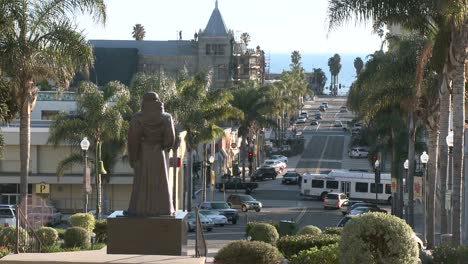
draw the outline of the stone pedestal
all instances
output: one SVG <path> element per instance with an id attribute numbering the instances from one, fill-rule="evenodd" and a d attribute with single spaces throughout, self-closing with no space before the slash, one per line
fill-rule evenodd
<path id="1" fill-rule="evenodd" d="M 107 219 L 107 254 L 131 254 L 154 255 L 166 255 L 183 256 L 187 255 L 187 213 L 183 212 L 179 212 L 174 216 L 148 217 L 147 218 L 139 217 L 120 217 Z"/>

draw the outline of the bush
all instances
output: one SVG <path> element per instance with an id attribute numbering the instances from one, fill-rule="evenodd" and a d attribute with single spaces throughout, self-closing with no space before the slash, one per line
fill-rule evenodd
<path id="1" fill-rule="evenodd" d="M 452 263 L 457 264 L 463 264 L 468 263 L 468 246 L 462 246 L 458 247 L 458 248 L 446 243 L 445 243 L 438 246 L 434 249 L 433 256 L 433 263 L 436 264 L 450 264 Z"/>
<path id="2" fill-rule="evenodd" d="M 16 227 L 9 226 L 11 227 L 6 227 L 1 229 L 0 232 L 0 247 L 4 247 L 9 249 L 11 251 L 15 249 L 17 235 L 16 237 Z M 23 250 L 27 247 L 27 243 L 29 235 L 28 235 L 27 231 L 20 227 L 19 229 L 20 239 L 20 243 L 19 247 L 22 251 Z"/>
<path id="3" fill-rule="evenodd" d="M 326 234 L 337 235 L 341 235 L 343 228 L 341 227 L 328 227 L 322 232 Z"/>
<path id="4" fill-rule="evenodd" d="M 247 222 L 246 226 L 246 230 L 245 231 L 247 236 L 249 233 L 251 228 L 256 225 L 259 224 L 263 223 L 272 225 L 273 226 L 274 226 L 278 233 L 279 231 L 279 223 L 277 222 L 270 222 L 262 221 L 264 222 L 256 221 L 249 221 L 251 222 Z"/>
<path id="5" fill-rule="evenodd" d="M 62 228 L 55 228 L 55 229 L 58 233 L 58 238 L 62 240 L 64 240 L 64 235 L 66 231 L 66 229 Z"/>
<path id="6" fill-rule="evenodd" d="M 318 235 L 322 233 L 322 230 L 319 228 L 315 226 L 311 225 L 306 225 L 299 230 L 297 234 L 299 235 L 306 234 L 314 235 Z"/>
<path id="7" fill-rule="evenodd" d="M 96 243 L 102 242 L 106 242 L 107 238 L 107 220 L 105 219 L 99 219 L 101 220 L 96 220 L 95 227 L 93 231 L 96 235 Z"/>
<path id="8" fill-rule="evenodd" d="M 282 256 L 278 249 L 270 244 L 264 242 L 258 241 L 249 241 L 241 240 L 232 242 L 226 245 L 219 250 L 214 259 L 214 263 L 231 264 L 236 264 L 243 263 L 248 264 L 252 263 L 259 264 L 274 264 L 278 263 L 282 260 Z"/>
<path id="9" fill-rule="evenodd" d="M 248 234 L 250 236 L 252 241 L 260 241 L 273 244 L 278 240 L 279 236 L 279 235 L 277 231 L 273 225 L 265 223 L 257 223 L 257 224 L 253 226 L 250 230 Z"/>
<path id="10" fill-rule="evenodd" d="M 341 263 L 345 264 L 350 263 L 364 263 L 368 264 L 377 263 L 382 264 L 389 263 L 393 264 L 418 263 L 418 247 L 417 243 L 413 238 L 413 232 L 410 226 L 401 219 L 392 215 L 380 213 L 367 213 L 354 217 L 343 229 L 339 249 Z"/>
<path id="11" fill-rule="evenodd" d="M 90 236 L 90 232 L 89 232 L 85 229 L 81 227 L 71 227 L 66 230 L 65 234 L 64 245 L 67 248 L 79 247 L 88 249 L 91 245 Z"/>
<path id="12" fill-rule="evenodd" d="M 92 232 L 95 226 L 95 218 L 92 214 L 88 213 L 78 213 L 73 215 L 72 215 L 69 220 L 71 226 L 74 227 L 81 227 L 85 229 L 89 232 Z"/>
<path id="13" fill-rule="evenodd" d="M 316 247 L 320 249 L 321 247 L 326 246 L 340 242 L 340 236 L 336 235 L 323 234 L 315 235 L 306 234 L 304 235 L 286 236 L 281 238 L 277 241 L 276 245 L 280 252 L 288 259 L 292 256 L 297 254 L 301 251 L 311 249 L 312 247 Z"/>
<path id="14" fill-rule="evenodd" d="M 10 254 L 11 250 L 8 248 L 4 247 L 0 247 L 0 258 L 2 258 L 7 255 Z"/>
<path id="15" fill-rule="evenodd" d="M 54 228 L 48 227 L 42 227 L 35 231 L 40 240 L 42 244 L 42 246 L 48 247 L 51 246 L 57 241 L 58 237 L 58 233 Z"/>
<path id="16" fill-rule="evenodd" d="M 320 248 L 314 247 L 308 250 L 300 251 L 298 255 L 294 255 L 289 262 L 291 264 L 334 264 L 339 263 L 339 251 L 338 244 L 333 244 L 328 246 L 324 246 Z"/>

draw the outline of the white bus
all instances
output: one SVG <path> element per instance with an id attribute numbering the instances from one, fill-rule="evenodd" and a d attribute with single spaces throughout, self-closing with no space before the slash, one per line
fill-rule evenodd
<path id="1" fill-rule="evenodd" d="M 301 196 L 322 199 L 323 199 L 328 192 L 341 192 L 348 195 L 349 199 L 370 200 L 376 200 L 375 187 L 375 173 L 347 170 L 333 170 L 327 174 L 313 174 L 305 173 L 303 176 L 301 186 Z M 377 188 L 378 194 L 378 202 L 391 202 L 391 175 L 386 173 L 381 173 L 381 178 L 380 183 Z"/>

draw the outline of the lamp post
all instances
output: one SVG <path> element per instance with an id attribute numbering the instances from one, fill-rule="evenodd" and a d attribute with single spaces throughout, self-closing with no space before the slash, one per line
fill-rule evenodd
<path id="1" fill-rule="evenodd" d="M 210 155 L 209 159 L 210 169 L 210 185 L 211 197 L 211 201 L 215 200 L 214 199 L 214 192 L 215 176 L 213 172 L 213 164 L 215 159 L 214 156 Z"/>
<path id="2" fill-rule="evenodd" d="M 80 144 L 81 149 L 84 151 L 84 161 L 83 180 L 84 184 L 83 188 L 84 194 L 84 203 L 83 210 L 84 208 L 84 213 L 87 213 L 88 209 L 88 191 L 89 179 L 87 175 L 87 152 L 89 148 L 90 144 L 90 143 L 87 138 L 88 137 L 84 137 Z"/>
<path id="3" fill-rule="evenodd" d="M 404 193 L 406 194 L 403 200 L 404 204 L 405 212 L 405 219 L 407 222 L 409 221 L 408 216 L 408 209 L 407 202 L 404 201 L 408 199 L 407 197 L 408 193 L 407 185 L 408 183 L 408 173 L 409 163 L 408 159 L 406 159 L 403 165 L 405 170 L 405 184 Z"/>
<path id="4" fill-rule="evenodd" d="M 378 185 L 380 182 L 380 163 L 378 159 L 375 162 L 374 166 L 375 172 L 375 193 L 376 197 L 375 199 L 375 203 L 378 204 Z"/>
<path id="5" fill-rule="evenodd" d="M 450 130 L 447 137 L 446 138 L 446 142 L 449 149 L 448 155 L 449 157 L 449 171 L 447 179 L 447 183 L 441 183 L 445 186 L 447 186 L 446 197 L 445 196 L 447 213 L 448 218 L 447 229 L 448 233 L 452 234 L 452 199 L 453 189 L 452 191 L 453 185 L 453 160 L 452 156 L 453 150 L 453 132 L 454 131 Z"/>
<path id="6" fill-rule="evenodd" d="M 422 196 L 423 214 L 423 242 L 426 243 L 426 195 L 426 185 L 427 169 L 427 165 L 429 158 L 428 154 L 424 150 L 422 154 L 420 157 L 420 161 L 421 161 L 423 165 L 423 169 L 422 188 Z"/>

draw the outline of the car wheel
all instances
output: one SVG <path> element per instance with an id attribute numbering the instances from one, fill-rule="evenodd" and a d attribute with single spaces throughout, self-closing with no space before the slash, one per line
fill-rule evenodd
<path id="1" fill-rule="evenodd" d="M 242 212 L 247 212 L 248 210 L 246 205 L 242 205 L 242 209 L 241 207 Z"/>
<path id="2" fill-rule="evenodd" d="M 233 220 L 232 219 L 232 223 L 233 225 L 237 224 L 237 219 Z"/>
<path id="3" fill-rule="evenodd" d="M 256 208 L 255 210 L 256 212 L 260 212 L 261 210 L 261 208 Z"/>

